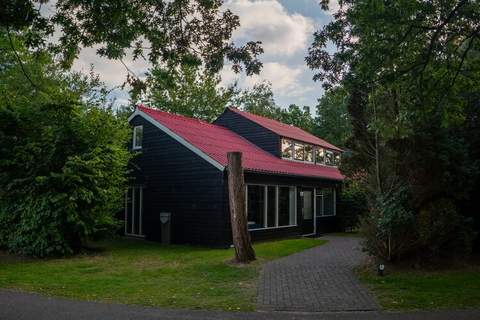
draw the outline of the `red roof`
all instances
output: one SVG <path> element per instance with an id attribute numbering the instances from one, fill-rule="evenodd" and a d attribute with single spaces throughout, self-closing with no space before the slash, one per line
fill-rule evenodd
<path id="1" fill-rule="evenodd" d="M 166 127 L 173 132 L 223 166 L 227 166 L 227 152 L 234 151 L 242 152 L 243 168 L 248 171 L 267 173 L 303 176 L 336 180 L 343 180 L 343 177 L 337 168 L 305 163 L 283 160 L 274 156 L 258 147 L 239 135 L 221 126 L 195 119 L 177 115 L 141 106 L 137 106 L 138 110 L 143 112 L 159 123 Z"/>
<path id="2" fill-rule="evenodd" d="M 342 151 L 341 149 L 297 127 L 290 125 L 271 119 L 257 115 L 244 111 L 234 108 L 229 107 L 227 109 L 240 115 L 281 136 L 284 137 L 316 145 L 322 146 L 326 148 L 338 151 Z"/>

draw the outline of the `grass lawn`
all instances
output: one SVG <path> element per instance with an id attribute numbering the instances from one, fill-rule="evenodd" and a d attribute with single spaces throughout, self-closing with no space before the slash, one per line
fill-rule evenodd
<path id="1" fill-rule="evenodd" d="M 471 266 L 453 270 L 445 270 L 433 272 L 417 271 L 393 271 L 382 277 L 369 273 L 364 272 L 360 273 L 360 277 L 374 292 L 383 308 L 387 309 L 400 310 L 429 309 L 455 309 L 476 308 L 480 308 L 480 266 Z"/>
<path id="2" fill-rule="evenodd" d="M 261 263 L 326 243 L 325 240 L 302 238 L 255 244 L 255 250 L 259 260 L 247 266 L 235 266 L 227 263 L 233 256 L 233 249 L 213 249 L 189 246 L 162 246 L 156 243 L 129 239 L 117 239 L 95 244 L 104 250 L 94 254 L 77 256 L 72 258 L 42 260 L 31 260 L 21 261 L 0 256 L 0 288 L 13 288 L 50 295 L 86 300 L 107 301 L 173 308 L 236 310 L 246 311 L 254 310 L 257 278 Z"/>

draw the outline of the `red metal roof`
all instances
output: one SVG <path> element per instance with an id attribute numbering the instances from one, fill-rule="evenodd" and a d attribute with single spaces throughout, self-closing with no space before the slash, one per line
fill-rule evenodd
<path id="1" fill-rule="evenodd" d="M 274 156 L 258 147 L 242 137 L 226 128 L 196 119 L 181 116 L 142 106 L 137 106 L 138 110 L 143 112 L 159 123 L 166 127 L 173 132 L 223 166 L 227 166 L 227 152 L 234 151 L 242 152 L 243 167 L 247 171 L 276 174 L 294 175 L 335 180 L 343 180 L 343 177 L 337 168 L 305 163 L 283 160 Z"/>
<path id="2" fill-rule="evenodd" d="M 234 108 L 228 107 L 228 111 L 229 110 L 238 114 L 258 124 L 283 137 L 284 137 L 324 147 L 333 150 L 342 151 L 341 149 L 297 127 L 290 125 L 271 119 L 257 115 L 244 111 Z"/>

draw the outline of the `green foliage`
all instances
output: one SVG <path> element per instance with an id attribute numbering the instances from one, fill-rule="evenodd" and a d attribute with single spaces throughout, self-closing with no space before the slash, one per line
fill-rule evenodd
<path id="1" fill-rule="evenodd" d="M 60 71 L 48 54 L 43 52 L 32 55 L 22 46 L 22 38 L 10 39 L 19 49 L 15 55 L 10 48 L 10 41 L 1 33 L 0 46 L 7 49 L 0 56 L 0 94 L 2 98 L 0 105 L 0 246 L 19 253 L 38 256 L 63 255 L 78 251 L 85 241 L 115 229 L 116 225 L 113 214 L 122 206 L 121 198 L 124 190 L 126 165 L 131 156 L 125 147 L 130 135 L 127 124 L 113 115 L 112 109 L 99 107 L 104 103 L 103 90 L 98 89 L 99 81 L 76 74 Z M 16 54 L 23 62 L 19 65 Z"/>
<path id="2" fill-rule="evenodd" d="M 220 77 L 203 71 L 198 68 L 187 65 L 183 65 L 181 68 L 170 70 L 159 68 L 153 69 L 148 77 L 148 93 L 147 100 L 159 109 L 169 112 L 208 121 L 212 121 L 218 117 L 228 105 L 229 102 L 236 93 L 235 85 L 227 88 L 220 87 Z"/>
<path id="3" fill-rule="evenodd" d="M 471 253 L 472 246 L 472 242 L 474 235 L 472 228 L 472 221 L 458 214 L 456 206 L 450 201 L 446 199 L 440 199 L 431 203 L 421 210 L 419 212 L 416 218 L 420 250 L 425 259 L 429 259 L 439 257 L 463 257 Z"/>
<path id="4" fill-rule="evenodd" d="M 366 189 L 371 193 L 370 198 L 385 198 L 393 184 L 404 186 L 412 213 L 416 215 L 442 197 L 456 203 L 470 202 L 468 209 L 479 205 L 474 193 L 480 182 L 480 164 L 478 160 L 478 127 L 472 124 L 477 123 L 480 112 L 478 106 L 480 71 L 480 35 L 476 26 L 480 12 L 480 3 L 472 1 L 434 1 L 404 0 L 395 2 L 373 1 L 343 1 L 340 9 L 334 16 L 334 20 L 315 33 L 307 61 L 308 65 L 317 71 L 314 79 L 323 81 L 325 87 L 330 88 L 339 85 L 347 91 L 348 97 L 347 110 L 352 126 L 352 136 L 346 143 L 347 148 L 352 150 L 351 157 L 346 159 L 348 173 L 367 172 Z M 375 212 L 384 205 L 378 202 L 371 202 L 371 211 Z M 331 55 L 327 46 L 332 41 L 339 49 Z M 465 209 L 461 215 L 474 215 L 480 220 L 479 214 Z M 456 237 L 464 238 L 461 230 L 456 229 Z"/>
<path id="5" fill-rule="evenodd" d="M 230 61 L 235 72 L 245 70 L 248 75 L 259 72 L 262 63 L 256 57 L 263 52 L 259 42 L 250 41 L 241 46 L 235 46 L 231 40 L 232 33 L 240 24 L 239 17 L 222 7 L 223 0 L 199 0 L 187 1 L 181 0 L 161 1 L 69 0 L 48 1 L 8 0 L 0 8 L 0 27 L 13 31 L 22 31 L 27 33 L 27 45 L 31 48 L 49 48 L 59 55 L 64 66 L 70 67 L 82 47 L 98 47 L 97 54 L 115 60 L 124 58 L 129 53 L 133 53 L 134 58 L 145 57 L 154 65 L 202 64 L 209 72 L 217 72 L 222 69 L 225 61 Z M 41 15 L 38 8 L 43 6 L 49 6 L 50 16 L 46 17 Z M 130 83 L 135 84 L 140 79 L 133 79 Z"/>
<path id="6" fill-rule="evenodd" d="M 414 245 L 415 237 L 414 230 L 414 215 L 407 207 L 405 203 L 406 198 L 403 190 L 400 188 L 387 194 L 382 194 L 371 200 L 370 211 L 366 216 L 362 217 L 362 232 L 365 236 L 364 249 L 371 255 L 387 261 L 397 261 L 403 254 L 410 253 Z"/>
<path id="7" fill-rule="evenodd" d="M 336 87 L 326 91 L 322 97 L 318 101 L 316 108 L 315 127 L 314 134 L 339 147 L 345 147 L 348 139 L 351 137 L 352 131 L 350 119 L 347 108 L 348 102 L 348 92 L 342 87 Z"/>
<path id="8" fill-rule="evenodd" d="M 237 107 L 239 107 L 248 112 L 275 120 L 298 127 L 310 132 L 314 132 L 314 123 L 308 105 L 301 108 L 294 104 L 285 109 L 278 106 L 275 102 L 271 84 L 267 82 L 263 82 L 253 86 L 253 88 L 244 90 L 237 95 L 232 100 L 232 104 Z"/>
<path id="9" fill-rule="evenodd" d="M 341 224 L 343 231 L 349 231 L 357 229 L 359 227 L 360 217 L 365 216 L 368 212 L 367 197 L 367 193 L 360 183 L 352 179 L 347 178 L 344 182 L 343 185 L 337 206 L 337 217 Z"/>

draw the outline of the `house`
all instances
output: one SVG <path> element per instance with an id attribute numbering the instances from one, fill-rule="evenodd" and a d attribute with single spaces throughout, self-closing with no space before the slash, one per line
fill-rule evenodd
<path id="1" fill-rule="evenodd" d="M 130 187 L 126 193 L 125 216 L 125 234 L 161 242 L 162 226 L 159 215 L 163 212 L 171 212 L 171 238 L 173 243 L 186 243 L 216 246 L 227 246 L 232 244 L 226 170 L 228 151 L 242 151 L 245 180 L 248 223 L 252 240 L 316 234 L 334 230 L 336 223 L 336 188 L 344 178 L 337 168 L 340 160 L 341 149 L 298 128 L 233 108 L 228 108 L 212 123 L 164 112 L 139 105 L 129 119 L 133 132 L 132 150 L 140 151 L 131 164 L 132 172 Z"/>

